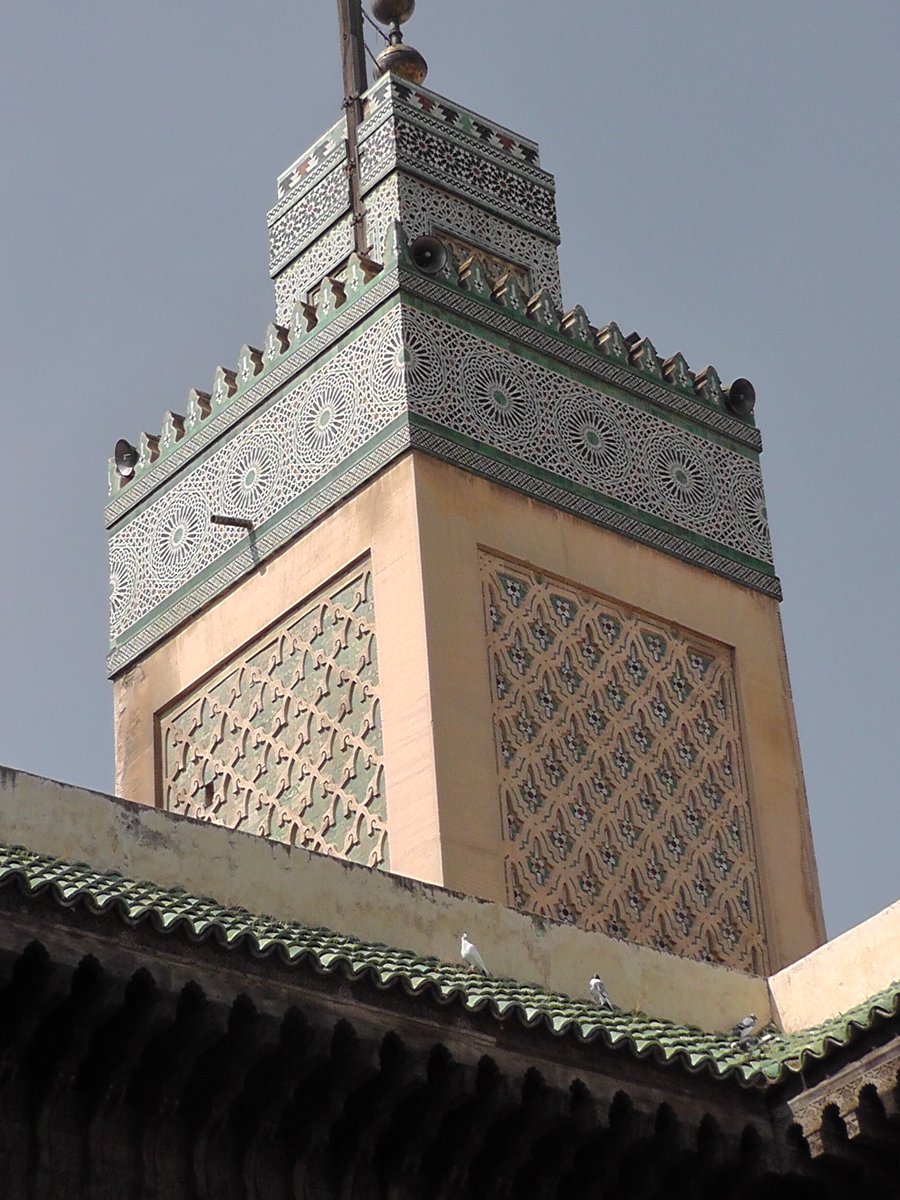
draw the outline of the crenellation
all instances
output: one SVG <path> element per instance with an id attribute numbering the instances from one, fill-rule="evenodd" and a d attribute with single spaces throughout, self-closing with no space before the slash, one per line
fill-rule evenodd
<path id="1" fill-rule="evenodd" d="M 146 432 L 142 432 L 138 442 L 138 461 L 136 469 L 143 470 L 156 461 L 160 453 L 160 437 Z"/>
<path id="2" fill-rule="evenodd" d="M 472 255 L 463 262 L 458 269 L 457 280 L 460 287 L 477 295 L 482 298 L 488 298 L 491 294 L 490 282 L 481 259 L 477 255 Z"/>
<path id="3" fill-rule="evenodd" d="M 220 408 L 237 392 L 237 380 L 235 371 L 219 366 L 214 375 L 211 394 L 213 410 Z"/>
<path id="4" fill-rule="evenodd" d="M 211 398 L 210 394 L 194 388 L 189 391 L 186 418 L 186 431 L 190 433 L 196 428 L 211 414 Z"/>
<path id="5" fill-rule="evenodd" d="M 642 337 L 630 344 L 629 355 L 630 363 L 654 378 L 661 379 L 662 375 L 660 359 L 652 342 L 648 337 Z"/>
<path id="6" fill-rule="evenodd" d="M 564 314 L 560 324 L 560 332 L 586 346 L 594 346 L 597 332 L 596 328 L 592 326 L 582 305 L 577 305 Z"/>
<path id="7" fill-rule="evenodd" d="M 694 385 L 694 377 L 681 353 L 677 352 L 662 363 L 662 373 L 666 381 L 678 389 L 689 393 L 693 391 Z"/>
<path id="8" fill-rule="evenodd" d="M 512 272 L 506 272 L 497 282 L 491 294 L 492 299 L 502 307 L 520 318 L 524 318 L 527 301 L 527 297 L 516 274 Z"/>
<path id="9" fill-rule="evenodd" d="M 254 377 L 261 373 L 264 367 L 262 352 L 246 343 L 241 349 L 238 360 L 236 372 L 238 382 L 242 388 Z"/>
<path id="10" fill-rule="evenodd" d="M 616 322 L 612 321 L 599 330 L 596 339 L 596 348 L 605 356 L 619 362 L 626 362 L 628 358 L 628 348 L 620 329 Z"/>
<path id="11" fill-rule="evenodd" d="M 409 254 L 409 241 L 402 223 L 396 219 L 392 219 L 388 224 L 384 240 L 383 253 L 385 264 L 396 264 L 402 261 L 405 266 L 412 266 Z"/>
<path id="12" fill-rule="evenodd" d="M 529 299 L 526 306 L 526 315 L 528 319 L 548 330 L 556 333 L 560 333 L 560 315 L 547 288 L 542 288 Z"/>
<path id="13" fill-rule="evenodd" d="M 170 449 L 173 445 L 183 437 L 185 432 L 185 417 L 170 410 L 165 413 L 160 434 L 160 445 L 163 451 Z"/>
<path id="14" fill-rule="evenodd" d="M 289 330 L 285 327 L 272 321 L 267 328 L 264 343 L 264 362 L 266 367 L 286 352 L 290 344 Z"/>
<path id="15" fill-rule="evenodd" d="M 383 266 L 367 256 L 360 255 L 354 251 L 348 260 L 346 271 L 346 290 L 349 297 L 354 298 L 383 271 Z"/>
<path id="16" fill-rule="evenodd" d="M 347 296 L 345 284 L 339 277 L 328 275 L 322 282 L 317 291 L 316 311 L 318 319 L 324 322 L 339 308 L 346 302 Z"/>
<path id="17" fill-rule="evenodd" d="M 694 389 L 697 395 L 710 404 L 720 408 L 724 406 L 725 393 L 715 367 L 708 366 L 696 375 L 694 381 Z"/>
<path id="18" fill-rule="evenodd" d="M 315 306 L 304 299 L 299 299 L 295 305 L 291 314 L 289 328 L 290 346 L 294 348 L 300 344 L 315 328 L 318 323 L 318 314 Z"/>
<path id="19" fill-rule="evenodd" d="M 680 351 L 662 361 L 651 340 L 634 332 L 625 337 L 614 320 L 597 328 L 580 304 L 561 315 L 550 290 L 545 287 L 528 296 L 514 271 L 506 271 L 492 284 L 481 258 L 473 253 L 456 267 L 451 254 L 438 273 L 419 270 L 410 253 L 410 239 L 402 223 L 395 219 L 388 224 L 383 251 L 384 264 L 352 253 L 339 272 L 327 273 L 309 293 L 311 299 L 301 298 L 294 304 L 287 326 L 272 322 L 266 329 L 263 351 L 247 343 L 241 348 L 235 371 L 221 366 L 215 372 L 211 392 L 190 390 L 185 416 L 166 411 L 159 437 L 143 434 L 139 447 L 139 459 L 131 478 L 116 477 L 110 484 L 110 496 L 126 488 L 206 421 L 213 412 L 223 411 L 234 397 L 265 376 L 286 353 L 296 349 L 349 305 L 367 293 L 374 281 L 399 268 L 441 285 L 461 291 L 551 335 L 645 375 L 668 388 L 720 410 L 726 408 L 727 393 L 715 368 L 709 366 L 695 376 Z M 752 418 L 731 413 L 741 424 L 753 425 Z"/>

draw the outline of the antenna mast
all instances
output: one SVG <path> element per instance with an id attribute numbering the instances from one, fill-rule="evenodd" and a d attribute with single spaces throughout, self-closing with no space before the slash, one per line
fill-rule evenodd
<path id="1" fill-rule="evenodd" d="M 367 254 L 365 212 L 362 201 L 358 145 L 358 131 L 362 118 L 362 95 L 367 86 L 367 78 L 363 32 L 362 0 L 338 0 L 338 12 L 341 43 L 344 98 L 342 103 L 346 113 L 346 155 L 354 249 L 359 256 Z"/>

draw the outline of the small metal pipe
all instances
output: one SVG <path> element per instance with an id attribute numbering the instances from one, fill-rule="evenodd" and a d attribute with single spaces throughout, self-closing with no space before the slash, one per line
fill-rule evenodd
<path id="1" fill-rule="evenodd" d="M 216 514 L 211 514 L 210 520 L 213 524 L 244 529 L 248 531 L 252 531 L 254 527 L 253 523 L 250 519 L 233 516 Z"/>

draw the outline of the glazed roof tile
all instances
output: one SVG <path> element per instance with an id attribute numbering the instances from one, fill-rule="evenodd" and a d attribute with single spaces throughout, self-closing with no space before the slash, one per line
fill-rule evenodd
<path id="1" fill-rule="evenodd" d="M 49 893 L 62 906 L 84 904 L 93 912 L 114 914 L 131 926 L 148 920 L 160 933 L 179 929 L 198 940 L 213 939 L 226 949 L 241 947 L 259 957 L 276 954 L 287 964 L 305 962 L 324 975 L 339 971 L 353 979 L 366 979 L 381 990 L 400 985 L 409 995 L 429 994 L 440 1003 L 460 1005 L 471 1012 L 487 1011 L 499 1020 L 514 1017 L 528 1028 L 542 1027 L 554 1034 L 574 1036 L 584 1042 L 601 1041 L 608 1047 L 626 1049 L 639 1058 L 649 1057 L 721 1079 L 730 1078 L 746 1086 L 767 1086 L 781 1081 L 854 1041 L 861 1033 L 900 1014 L 900 980 L 861 1005 L 810 1029 L 787 1035 L 769 1033 L 753 1046 L 742 1047 L 729 1037 L 637 1012 L 599 1009 L 588 1002 L 510 979 L 472 975 L 462 966 L 339 933 L 223 906 L 212 899 L 45 856 L 21 847 L 0 845 L 0 887 L 16 884 L 27 894 Z"/>

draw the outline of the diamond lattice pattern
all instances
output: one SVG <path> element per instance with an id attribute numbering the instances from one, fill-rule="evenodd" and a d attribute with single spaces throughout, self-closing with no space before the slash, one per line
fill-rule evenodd
<path id="1" fill-rule="evenodd" d="M 506 837 L 505 865 L 509 902 L 518 908 L 683 955 L 761 973 L 767 967 L 763 919 L 755 871 L 749 792 L 742 756 L 732 654 L 728 648 L 561 581 L 483 553 L 482 566 L 502 813 Z"/>
<path id="2" fill-rule="evenodd" d="M 387 867 L 388 853 L 375 628 L 371 573 L 367 568 L 351 574 L 303 606 L 160 720 L 164 807 L 206 821 L 246 831 L 371 866 Z"/>

